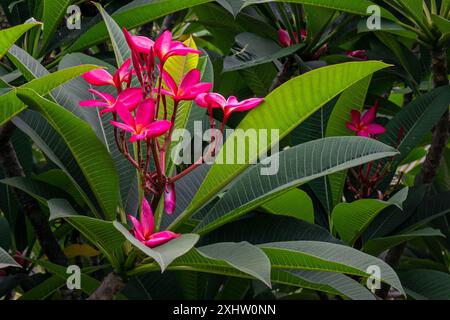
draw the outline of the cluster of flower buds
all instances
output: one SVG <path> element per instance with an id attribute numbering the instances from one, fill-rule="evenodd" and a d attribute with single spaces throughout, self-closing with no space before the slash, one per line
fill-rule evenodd
<path id="1" fill-rule="evenodd" d="M 174 129 L 179 106 L 181 101 L 195 101 L 201 108 L 207 108 L 211 124 L 211 129 L 215 129 L 216 124 L 213 118 L 213 109 L 221 108 L 225 114 L 221 125 L 222 131 L 232 113 L 251 110 L 261 104 L 264 99 L 254 98 L 239 102 L 235 96 L 226 99 L 219 94 L 210 92 L 213 84 L 201 82 L 201 71 L 194 69 L 188 71 L 178 84 L 166 67 L 170 58 L 192 54 L 202 54 L 199 50 L 189 47 L 180 41 L 174 41 L 170 31 L 166 31 L 155 41 L 146 37 L 133 35 L 124 28 L 124 34 L 131 51 L 131 58 L 125 61 L 114 75 L 102 69 L 87 72 L 83 77 L 91 86 L 114 86 L 117 92 L 115 96 L 93 89 L 88 90 L 99 98 L 96 100 L 81 101 L 79 106 L 101 108 L 100 114 L 112 113 L 115 138 L 118 149 L 140 173 L 143 189 L 146 196 L 153 196 L 152 206 L 154 210 L 163 196 L 165 213 L 172 214 L 176 209 L 175 181 L 196 168 L 203 161 L 196 161 L 193 165 L 173 178 L 167 173 L 166 157 Z M 135 220 L 135 236 L 151 247 L 154 243 L 151 237 L 150 227 L 141 232 Z M 147 225 L 149 214 L 140 213 L 143 225 Z M 128 141 L 134 145 L 131 153 Z M 217 150 L 211 150 L 210 154 L 214 155 Z M 154 166 L 150 166 L 150 161 L 154 161 Z M 147 206 L 144 198 L 143 208 Z M 218 148 L 217 142 L 212 148 Z M 149 173 L 151 167 L 156 169 Z M 185 67 L 180 65 L 180 71 Z"/>
<path id="2" fill-rule="evenodd" d="M 303 42 L 307 39 L 307 33 L 306 29 L 301 29 L 299 33 L 297 32 L 293 32 L 293 38 L 295 39 L 292 39 L 288 31 L 283 29 L 279 29 L 278 34 L 279 42 L 281 46 L 285 47 L 289 47 L 295 44 L 297 44 Z M 299 36 L 300 33 L 300 38 Z"/>

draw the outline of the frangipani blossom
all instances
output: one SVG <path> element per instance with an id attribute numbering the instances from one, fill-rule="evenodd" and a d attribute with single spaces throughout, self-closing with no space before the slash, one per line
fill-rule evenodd
<path id="1" fill-rule="evenodd" d="M 85 81 L 94 86 L 101 86 L 112 85 L 116 87 L 119 92 L 122 88 L 122 84 L 128 82 L 130 78 L 131 74 L 129 70 L 131 65 L 131 60 L 127 59 L 122 66 L 118 69 L 114 75 L 112 75 L 103 69 L 98 69 L 90 71 L 84 74 L 83 77 Z"/>
<path id="2" fill-rule="evenodd" d="M 177 41 L 173 41 L 172 34 L 170 31 L 165 31 L 156 41 L 153 47 L 154 53 L 159 59 L 162 65 L 172 56 L 185 56 L 188 54 L 201 54 L 201 51 L 191 48 L 187 46 L 181 42 Z"/>
<path id="3" fill-rule="evenodd" d="M 255 108 L 261 104 L 265 100 L 261 98 L 252 98 L 244 100 L 240 102 L 238 100 L 236 97 L 232 96 L 226 99 L 221 95 L 216 93 L 208 93 L 204 94 L 200 94 L 195 100 L 198 106 L 210 109 L 215 108 L 221 108 L 227 118 L 234 112 L 243 112 L 248 111 Z"/>
<path id="4" fill-rule="evenodd" d="M 133 50 L 139 53 L 145 54 L 149 55 L 152 50 L 154 45 L 154 41 L 146 37 L 142 36 L 137 36 L 131 35 L 127 29 L 123 27 L 123 31 L 127 42 L 131 50 Z"/>
<path id="5" fill-rule="evenodd" d="M 144 198 L 142 202 L 141 209 L 141 217 L 140 221 L 133 216 L 129 214 L 129 218 L 133 224 L 133 233 L 136 239 L 148 247 L 153 248 L 164 244 L 168 242 L 173 239 L 177 238 L 181 236 L 181 234 L 177 234 L 170 231 L 165 231 L 154 233 L 154 218 L 152 210 L 147 200 Z"/>
<path id="6" fill-rule="evenodd" d="M 99 113 L 102 115 L 108 112 L 116 112 L 116 103 L 119 101 L 126 106 L 131 111 L 135 109 L 142 99 L 142 90 L 139 88 L 130 88 L 126 89 L 119 94 L 117 99 L 113 96 L 107 93 L 103 93 L 93 89 L 88 90 L 102 100 L 90 100 L 80 101 L 79 105 L 83 107 L 100 107 L 105 108 Z"/>
<path id="7" fill-rule="evenodd" d="M 182 80 L 179 87 L 170 75 L 165 71 L 162 72 L 162 76 L 167 88 L 162 90 L 162 94 L 172 97 L 176 101 L 191 100 L 195 99 L 199 95 L 209 91 L 212 87 L 212 83 L 201 83 L 201 74 L 199 70 L 194 69 L 189 72 L 186 75 Z"/>
<path id="8" fill-rule="evenodd" d="M 382 134 L 386 132 L 386 130 L 383 126 L 378 124 L 374 122 L 376 118 L 377 111 L 378 105 L 376 102 L 375 105 L 368 110 L 362 117 L 360 112 L 356 110 L 352 110 L 351 113 L 352 122 L 347 122 L 346 125 L 347 128 L 357 133 L 358 136 L 367 137 L 373 137 L 376 135 Z"/>
<path id="9" fill-rule="evenodd" d="M 117 103 L 116 111 L 124 123 L 120 123 L 115 121 L 110 121 L 114 126 L 131 133 L 130 142 L 135 142 L 139 140 L 143 140 L 149 138 L 154 138 L 162 135 L 171 129 L 172 123 L 166 120 L 154 121 L 155 113 L 155 106 L 152 99 L 147 99 L 141 103 L 137 109 L 135 118 L 133 115 L 125 104 Z"/>
<path id="10" fill-rule="evenodd" d="M 164 196 L 164 208 L 166 213 L 170 215 L 174 213 L 176 208 L 176 196 L 175 185 L 172 183 L 170 183 L 166 185 Z"/>

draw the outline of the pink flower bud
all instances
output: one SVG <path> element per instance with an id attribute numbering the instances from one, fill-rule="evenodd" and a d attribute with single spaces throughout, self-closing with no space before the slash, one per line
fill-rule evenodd
<path id="1" fill-rule="evenodd" d="M 164 204 L 164 208 L 166 213 L 170 215 L 174 213 L 176 208 L 176 194 L 175 187 L 173 183 L 169 184 L 167 184 L 165 189 Z"/>

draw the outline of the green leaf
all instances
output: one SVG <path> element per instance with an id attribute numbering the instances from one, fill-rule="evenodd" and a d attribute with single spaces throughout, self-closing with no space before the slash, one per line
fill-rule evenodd
<path id="1" fill-rule="evenodd" d="M 117 271 L 121 270 L 121 266 L 124 261 L 124 257 L 122 247 L 125 242 L 125 239 L 119 231 L 117 231 L 112 222 L 106 221 L 84 216 L 78 215 L 66 200 L 55 199 L 48 201 L 51 216 L 49 220 L 64 219 L 82 234 L 103 253 Z"/>
<path id="2" fill-rule="evenodd" d="M 115 55 L 117 64 L 120 67 L 124 62 L 127 59 L 131 56 L 131 52 L 124 35 L 120 27 L 103 8 L 100 3 L 94 3 L 103 18 L 105 24 L 108 31 Z"/>
<path id="3" fill-rule="evenodd" d="M 67 269 L 66 267 L 54 264 L 48 261 L 40 260 L 36 260 L 35 262 L 56 276 L 62 281 L 65 286 L 67 279 L 72 275 L 69 273 L 67 273 Z M 89 295 L 95 292 L 101 284 L 101 282 L 89 276 L 85 273 L 81 272 L 80 277 L 81 290 L 85 293 Z M 56 285 L 56 282 L 53 284 Z"/>
<path id="4" fill-rule="evenodd" d="M 59 25 L 63 19 L 66 14 L 67 9 L 69 5 L 74 1 L 72 0 L 62 0 L 58 1 L 50 0 L 43 0 L 43 13 L 42 17 L 44 22 L 43 28 L 43 32 L 41 46 L 41 50 L 46 48 L 52 37 L 55 33 Z"/>
<path id="5" fill-rule="evenodd" d="M 173 260 L 183 255 L 193 248 L 193 246 L 197 243 L 199 236 L 195 234 L 184 234 L 180 237 L 172 240 L 165 244 L 152 249 L 146 246 L 136 239 L 121 223 L 114 221 L 114 226 L 118 232 L 120 232 L 130 243 L 141 251 L 155 260 L 163 272 L 171 264 Z"/>
<path id="6" fill-rule="evenodd" d="M 112 17 L 119 26 L 131 29 L 172 13 L 178 11 L 197 5 L 213 1 L 211 0 L 135 0 L 112 14 Z M 68 50 L 68 52 L 74 52 L 81 51 L 105 40 L 108 38 L 108 31 L 104 21 L 92 27 L 78 38 Z"/>
<path id="7" fill-rule="evenodd" d="M 7 253 L 4 249 L 0 247 L 0 269 L 2 269 L 8 267 L 16 267 L 21 268 L 21 266 Z"/>
<path id="8" fill-rule="evenodd" d="M 362 111 L 366 99 L 367 91 L 368 91 L 372 76 L 369 76 L 358 82 L 341 94 L 331 114 L 327 124 L 325 136 L 327 137 L 338 136 L 348 136 L 353 135 L 345 125 L 350 119 L 350 114 L 352 110 Z M 342 196 L 347 174 L 345 170 L 337 173 L 333 174 L 328 177 L 330 191 L 332 195 L 332 199 L 333 207 L 342 201 Z"/>
<path id="9" fill-rule="evenodd" d="M 409 104 L 403 107 L 392 120 L 389 121 L 386 127 L 387 132 L 380 137 L 380 141 L 392 146 L 396 146 L 401 154 L 394 159 L 394 166 L 399 164 L 416 147 L 439 120 L 447 109 L 450 103 L 450 86 L 445 86 L 433 90 L 426 94 L 419 97 Z M 398 144 L 398 137 L 400 132 L 404 132 L 400 144 Z"/>
<path id="10" fill-rule="evenodd" d="M 399 275 L 402 282 L 408 295 L 417 300 L 450 300 L 450 274 L 433 270 L 421 269 L 411 269 L 413 270 L 400 271 Z"/>
<path id="11" fill-rule="evenodd" d="M 414 230 L 420 227 L 425 225 L 431 221 L 448 213 L 450 213 L 450 192 L 445 192 L 429 198 L 424 199 L 417 208 L 413 215 L 400 227 L 405 232 Z"/>
<path id="12" fill-rule="evenodd" d="M 231 56 L 224 57 L 224 72 L 228 72 L 243 69 L 245 69 L 259 65 L 275 61 L 279 59 L 290 55 L 299 50 L 303 45 L 294 45 L 287 48 L 281 48 L 277 43 L 273 41 L 248 32 L 247 32 L 236 35 L 235 42 L 233 49 L 236 52 Z"/>
<path id="13" fill-rule="evenodd" d="M 245 0 L 241 9 L 253 4 L 265 3 L 274 1 L 275 2 L 299 3 L 309 5 L 317 6 L 336 10 L 346 12 L 352 13 L 358 15 L 367 16 L 372 14 L 367 12 L 367 8 L 375 3 L 366 0 L 350 1 L 323 0 L 259 0 Z M 383 8 L 379 8 L 381 9 L 381 17 L 383 17 L 395 21 L 397 20 L 391 13 Z"/>
<path id="14" fill-rule="evenodd" d="M 105 147 L 98 139 L 89 125 L 73 115 L 62 107 L 43 98 L 31 90 L 18 89 L 18 97 L 26 103 L 41 113 L 49 122 L 52 126 L 63 138 L 67 144 L 86 178 L 101 207 L 106 218 L 112 221 L 116 216 L 119 191 L 118 179 L 115 166 Z"/>
<path id="15" fill-rule="evenodd" d="M 431 237 L 435 236 L 444 237 L 444 236 L 439 230 L 430 228 L 424 228 L 424 229 L 408 232 L 406 232 L 382 238 L 378 238 L 372 239 L 365 243 L 363 247 L 363 251 L 372 255 L 377 256 L 384 251 L 404 242 L 412 240 L 419 237 Z"/>
<path id="16" fill-rule="evenodd" d="M 408 193 L 408 188 L 404 188 L 387 201 L 382 201 L 374 199 L 364 199 L 355 201 L 351 203 L 341 203 L 334 208 L 331 219 L 333 225 L 342 239 L 352 246 L 364 231 L 380 212 L 391 205 L 395 205 L 400 208 L 407 197 Z"/>
<path id="17" fill-rule="evenodd" d="M 273 214 L 289 216 L 312 223 L 314 223 L 314 210 L 313 203 L 311 199 L 306 192 L 299 189 L 294 189 L 262 205 L 263 209 Z"/>
<path id="18" fill-rule="evenodd" d="M 27 23 L 9 28 L 1 30 L 0 31 L 0 60 L 4 56 L 10 47 L 25 33 L 32 28 L 36 26 L 41 25 L 42 24 L 37 22 L 35 23 Z"/>
<path id="19" fill-rule="evenodd" d="M 379 280 L 391 285 L 402 293 L 404 293 L 402 286 L 394 270 L 387 264 L 383 261 L 379 259 L 361 252 L 355 249 L 346 246 L 324 242 L 306 241 L 292 241 L 288 242 L 278 242 L 258 245 L 268 256 L 271 261 L 273 268 L 296 269 L 317 270 L 355 275 L 365 277 L 373 276 L 369 271 L 369 267 L 375 265 L 381 268 L 381 278 Z"/>
<path id="20" fill-rule="evenodd" d="M 25 89 L 33 89 L 37 94 L 45 96 L 54 89 L 67 82 L 87 72 L 98 68 L 97 66 L 89 65 L 83 65 L 55 72 L 29 82 L 18 88 Z M 0 105 L 3 105 L 0 109 L 0 125 L 11 119 L 26 108 L 22 101 L 16 97 L 15 92 L 16 89 L 0 96 Z"/>
<path id="21" fill-rule="evenodd" d="M 378 159 L 395 155 L 396 150 L 377 141 L 370 139 L 358 137 L 334 137 L 309 142 L 283 151 L 271 157 L 272 161 L 279 161 L 278 172 L 274 175 L 261 175 L 262 164 L 255 165 L 244 173 L 210 210 L 207 216 L 201 221 L 196 230 L 200 233 L 204 233 L 216 228 L 238 217 L 289 190 L 320 177 Z"/>
<path id="22" fill-rule="evenodd" d="M 342 274 L 322 271 L 310 270 L 274 270 L 274 273 L 277 274 L 279 280 L 285 278 L 286 284 L 289 285 L 293 285 L 293 283 L 298 282 L 301 287 L 312 289 L 345 296 L 353 300 L 375 300 L 375 296 L 362 285 L 356 281 L 347 276 Z"/>
<path id="23" fill-rule="evenodd" d="M 56 291 L 66 285 L 66 281 L 58 276 L 54 275 L 27 291 L 22 295 L 20 296 L 19 300 L 23 300 L 27 301 L 34 300 L 44 300 L 48 298 Z"/>
<path id="24" fill-rule="evenodd" d="M 198 248 L 199 253 L 206 257 L 211 259 L 224 261 L 239 271 L 246 273 L 258 279 L 271 288 L 270 273 L 271 275 L 271 266 L 268 258 L 261 249 L 246 242 L 232 243 L 228 243 L 218 243 Z"/>
<path id="25" fill-rule="evenodd" d="M 433 23 L 437 26 L 440 32 L 445 35 L 446 34 L 450 33 L 450 21 L 447 19 L 443 17 L 433 14 L 431 14 L 432 19 Z"/>
<path id="26" fill-rule="evenodd" d="M 389 65 L 379 62 L 372 61 L 370 62 L 354 62 L 326 67 L 314 70 L 289 81 L 275 90 L 265 98 L 265 103 L 250 112 L 239 125 L 237 129 L 252 129 L 256 130 L 263 129 L 278 129 L 280 140 L 292 130 L 337 95 L 371 74 Z M 188 208 L 177 220 L 173 226 L 177 226 L 182 220 L 191 215 L 209 201 L 221 190 L 248 167 L 248 163 L 252 163 L 264 150 L 260 150 L 257 154 L 251 155 L 247 164 L 229 164 L 225 166 L 218 164 L 213 165 L 200 189 Z M 219 155 L 219 159 L 226 154 L 228 149 L 234 149 L 233 143 L 234 136 L 229 137 L 230 145 L 226 142 Z M 268 146 L 274 145 L 279 139 L 269 140 Z M 235 158 L 233 163 L 238 163 Z"/>

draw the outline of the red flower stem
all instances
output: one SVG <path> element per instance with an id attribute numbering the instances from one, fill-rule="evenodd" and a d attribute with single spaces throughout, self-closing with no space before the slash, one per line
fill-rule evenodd
<path id="1" fill-rule="evenodd" d="M 165 64 L 161 63 L 160 68 L 160 72 L 158 82 L 157 96 L 156 107 L 156 117 L 158 116 L 159 112 L 161 96 L 162 84 L 162 73 L 164 69 L 164 65 Z"/>
<path id="2" fill-rule="evenodd" d="M 114 127 L 114 136 L 116 145 L 119 151 L 119 152 L 123 153 L 123 150 L 119 142 L 118 135 L 118 128 L 116 126 L 112 126 Z M 117 121 L 117 115 L 114 111 L 113 116 L 113 120 L 116 121 Z"/>
<path id="3" fill-rule="evenodd" d="M 165 171 L 165 166 L 166 152 L 169 146 L 175 126 L 175 122 L 177 114 L 178 107 L 179 105 L 179 101 L 174 101 L 174 108 L 171 120 L 172 125 L 167 135 L 166 135 L 162 149 L 160 151 L 160 159 L 161 169 L 164 173 Z M 166 112 L 165 110 L 165 114 L 166 116 Z"/>
<path id="4" fill-rule="evenodd" d="M 152 140 L 151 145 L 152 155 L 154 159 L 156 168 L 157 176 L 158 189 L 161 190 L 163 190 L 165 182 L 164 179 L 164 175 L 161 169 L 161 166 L 159 160 L 158 153 L 155 142 L 153 141 L 157 138 L 153 139 Z"/>

